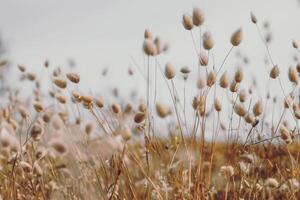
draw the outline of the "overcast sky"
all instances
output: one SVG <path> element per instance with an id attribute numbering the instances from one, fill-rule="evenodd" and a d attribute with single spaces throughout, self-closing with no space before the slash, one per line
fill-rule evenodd
<path id="1" fill-rule="evenodd" d="M 265 49 L 259 38 L 254 25 L 250 23 L 249 16 L 250 10 L 256 14 L 260 22 L 266 20 L 270 21 L 274 41 L 270 48 L 275 61 L 282 69 L 286 69 L 289 65 L 293 64 L 292 56 L 294 51 L 291 47 L 291 39 L 300 39 L 300 7 L 297 0 L 171 0 L 84 0 L 27 0 L 23 1 L 17 0 L 0 0 L 1 4 L 0 11 L 0 30 L 7 43 L 9 51 L 9 56 L 14 65 L 21 62 L 34 70 L 39 71 L 42 64 L 47 57 L 51 64 L 57 66 L 66 66 L 68 58 L 73 58 L 76 62 L 78 67 L 76 71 L 80 72 L 85 83 L 92 90 L 115 83 L 126 82 L 125 84 L 121 84 L 121 88 L 128 88 L 137 85 L 141 88 L 140 79 L 130 82 L 124 76 L 128 66 L 133 66 L 130 56 L 134 57 L 140 65 L 144 61 L 140 50 L 143 40 L 143 34 L 145 27 L 149 28 L 164 41 L 170 44 L 170 52 L 161 58 L 162 65 L 166 60 L 171 60 L 178 68 L 186 64 L 195 70 L 196 63 L 190 34 L 182 28 L 181 19 L 183 13 L 191 13 L 193 6 L 198 6 L 204 9 L 206 16 L 204 29 L 212 32 L 216 45 L 214 49 L 215 60 L 217 65 L 221 63 L 223 58 L 230 47 L 229 39 L 232 32 L 241 26 L 244 30 L 245 37 L 243 43 L 239 48 L 248 55 L 251 62 L 249 70 L 253 72 L 261 71 L 258 76 L 264 73 L 268 73 L 268 69 L 262 69 L 262 61 L 265 54 Z M 101 77 L 101 70 L 105 67 L 110 67 L 111 79 L 104 81 Z M 228 68 L 235 63 L 228 60 Z"/>

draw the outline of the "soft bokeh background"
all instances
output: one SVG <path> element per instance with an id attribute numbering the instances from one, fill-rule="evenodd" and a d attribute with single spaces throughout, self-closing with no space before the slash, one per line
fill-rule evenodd
<path id="1" fill-rule="evenodd" d="M 266 54 L 265 49 L 257 33 L 255 26 L 250 23 L 249 16 L 250 10 L 256 14 L 261 24 L 265 21 L 270 21 L 270 29 L 273 33 L 273 42 L 270 49 L 275 61 L 282 69 L 286 69 L 294 63 L 292 55 L 296 53 L 291 47 L 291 39 L 300 39 L 300 3 L 296 0 L 253 0 L 249 1 L 231 0 L 222 1 L 218 0 L 153 0 L 149 1 L 141 0 L 111 0 L 107 1 L 101 0 L 53 0 L 49 1 L 31 0 L 22 1 L 18 0 L 0 0 L 0 29 L 8 48 L 8 55 L 12 62 L 12 67 L 16 68 L 16 64 L 21 63 L 39 72 L 45 59 L 49 59 L 52 66 L 68 66 L 68 60 L 73 59 L 77 66 L 75 70 L 81 74 L 84 86 L 93 91 L 109 87 L 119 86 L 124 95 L 136 86 L 140 92 L 145 86 L 142 78 L 136 72 L 137 78 L 129 79 L 125 74 L 129 65 L 137 71 L 132 61 L 131 56 L 142 66 L 144 60 L 141 50 L 144 29 L 148 27 L 164 41 L 170 44 L 170 52 L 162 57 L 160 62 L 163 64 L 170 59 L 178 69 L 183 65 L 189 65 L 195 72 L 197 63 L 191 40 L 190 34 L 182 28 L 181 19 L 183 13 L 190 13 L 194 6 L 198 6 L 204 9 L 206 14 L 206 21 L 203 30 L 211 30 L 216 44 L 214 50 L 215 61 L 217 65 L 221 63 L 223 58 L 230 47 L 229 39 L 232 32 L 239 27 L 243 27 L 245 35 L 244 41 L 240 47 L 241 51 L 248 56 L 250 62 L 248 69 L 251 73 L 255 72 L 259 81 L 265 85 L 265 76 L 269 71 L 263 65 L 263 60 Z M 227 63 L 226 69 L 233 69 L 236 64 L 232 56 Z M 103 78 L 100 73 L 105 67 L 109 67 L 109 78 Z M 11 80 L 16 80 L 16 71 L 12 71 Z M 196 30 L 194 34 L 196 38 L 198 32 Z"/>

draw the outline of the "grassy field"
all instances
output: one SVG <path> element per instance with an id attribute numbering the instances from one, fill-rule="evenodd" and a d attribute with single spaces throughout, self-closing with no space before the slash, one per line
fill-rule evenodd
<path id="1" fill-rule="evenodd" d="M 49 80 L 49 86 L 43 86 L 45 79 L 24 64 L 9 67 L 9 61 L 2 59 L 0 63 L 3 73 L 10 73 L 5 68 L 13 67 L 18 68 L 20 87 L 12 87 L 7 79 L 3 83 L 2 99 L 0 113 L 0 194 L 3 199 L 136 199 L 300 199 L 299 187 L 300 151 L 298 121 L 300 117 L 298 76 L 300 72 L 300 65 L 296 59 L 290 68 L 283 70 L 274 63 L 269 48 L 271 40 L 271 32 L 268 28 L 268 23 L 261 23 L 251 12 L 249 20 L 264 46 L 266 55 L 265 66 L 269 71 L 264 84 L 272 82 L 277 86 L 277 91 L 268 90 L 261 94 L 255 81 L 250 83 L 244 80 L 250 75 L 241 67 L 237 67 L 233 70 L 227 70 L 226 61 L 230 59 L 242 59 L 245 65 L 249 62 L 244 54 L 234 56 L 243 40 L 243 28 L 237 28 L 228 39 L 230 47 L 220 65 L 215 64 L 213 50 L 215 46 L 212 33 L 205 29 L 206 20 L 203 10 L 195 7 L 191 13 L 183 15 L 181 23 L 191 39 L 191 46 L 195 51 L 196 67 L 176 66 L 171 62 L 161 63 L 160 56 L 168 52 L 168 46 L 149 29 L 145 30 L 142 45 L 144 64 L 136 64 L 136 68 L 141 74 L 134 74 L 135 70 L 129 69 L 128 76 L 143 76 L 145 88 L 140 98 L 121 99 L 114 90 L 113 101 L 110 94 L 99 96 L 80 90 L 81 76 L 74 71 L 54 67 L 48 59 L 41 67 Z M 167 90 L 168 104 L 158 101 L 157 94 L 163 86 Z M 296 55 L 300 54 L 296 40 L 291 42 L 290 46 Z M 191 81 L 195 88 L 195 94 L 186 94 L 186 89 Z M 158 79 L 164 84 L 158 85 Z M 182 92 L 179 85 L 184 86 Z M 290 90 L 283 85 L 289 85 Z"/>

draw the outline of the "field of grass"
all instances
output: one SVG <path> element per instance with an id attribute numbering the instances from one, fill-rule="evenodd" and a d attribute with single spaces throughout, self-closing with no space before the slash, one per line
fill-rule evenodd
<path id="1" fill-rule="evenodd" d="M 267 91 L 261 94 L 255 81 L 251 83 L 245 81 L 248 75 L 242 67 L 237 67 L 233 72 L 227 69 L 226 60 L 241 58 L 246 65 L 247 57 L 243 55 L 234 56 L 243 40 L 243 28 L 236 29 L 228 40 L 231 47 L 219 66 L 215 64 L 213 51 L 214 45 L 213 34 L 205 29 L 206 20 L 203 9 L 194 8 L 192 13 L 183 15 L 181 23 L 191 39 L 191 46 L 195 51 L 195 58 L 198 64 L 196 68 L 176 66 L 171 62 L 162 63 L 159 56 L 168 52 L 168 46 L 149 29 L 145 29 L 143 45 L 144 65 L 135 64 L 140 73 L 135 75 L 132 69 L 128 69 L 128 76 L 143 75 L 145 88 L 139 100 L 125 101 L 114 92 L 116 101 L 109 100 L 109 94 L 101 97 L 80 89 L 81 79 L 75 68 L 73 72 L 52 66 L 50 61 L 45 61 L 43 69 L 49 79 L 49 88 L 42 85 L 46 81 L 24 64 L 9 67 L 18 67 L 19 83 L 32 84 L 28 89 L 11 87 L 9 81 L 3 82 L 3 88 L 0 112 L 0 199 L 83 199 L 87 200 L 100 199 L 108 200 L 115 199 L 237 199 L 300 199 L 299 187 L 300 173 L 300 150 L 298 121 L 300 117 L 300 106 L 298 97 L 300 66 L 296 59 L 293 67 L 283 70 L 275 64 L 268 47 L 271 41 L 267 23 L 262 23 L 251 12 L 249 20 L 264 46 L 266 55 L 265 66 L 269 71 L 264 84 L 273 82 L 279 91 Z M 166 88 L 169 104 L 163 103 L 156 98 L 158 92 L 162 87 Z M 196 91 L 192 99 L 185 89 L 193 84 Z M 300 54 L 296 40 L 291 42 L 291 49 Z M 2 69 L 6 68 L 9 62 L 3 59 L 0 63 Z M 178 83 L 184 86 L 182 93 Z M 159 79 L 164 85 L 157 85 Z M 283 86 L 290 85 L 290 90 Z M 195 82 L 191 77 L 197 77 Z"/>

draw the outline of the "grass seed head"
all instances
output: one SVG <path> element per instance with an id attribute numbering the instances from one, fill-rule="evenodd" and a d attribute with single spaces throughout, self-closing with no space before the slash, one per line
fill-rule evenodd
<path id="1" fill-rule="evenodd" d="M 65 80 L 61 78 L 54 78 L 53 81 L 54 84 L 58 87 L 62 89 L 65 89 L 67 87 L 67 83 L 66 80 Z"/>
<path id="2" fill-rule="evenodd" d="M 298 74 L 296 69 L 291 67 L 290 67 L 288 71 L 288 76 L 290 81 L 295 84 L 297 85 L 298 83 Z"/>
<path id="3" fill-rule="evenodd" d="M 143 48 L 145 54 L 149 56 L 155 56 L 157 54 L 157 50 L 156 46 L 153 41 L 149 39 L 145 39 L 144 41 Z"/>
<path id="4" fill-rule="evenodd" d="M 196 26 L 200 26 L 204 23 L 205 19 L 204 11 L 201 9 L 197 7 L 196 6 L 193 10 L 193 24 Z"/>
<path id="5" fill-rule="evenodd" d="M 222 75 L 220 79 L 219 83 L 222 88 L 227 88 L 229 84 L 229 77 L 227 71 L 225 71 Z"/>
<path id="6" fill-rule="evenodd" d="M 210 87 L 211 87 L 215 84 L 216 80 L 216 73 L 213 71 L 212 71 L 208 74 L 207 81 L 207 86 Z"/>
<path id="7" fill-rule="evenodd" d="M 209 32 L 205 32 L 203 35 L 203 45 L 204 49 L 209 50 L 211 50 L 214 46 L 214 42 L 212 36 L 213 35 Z"/>
<path id="8" fill-rule="evenodd" d="M 191 17 L 187 14 L 184 14 L 182 18 L 182 23 L 185 29 L 187 30 L 191 30 L 193 27 L 193 21 Z"/>
<path id="9" fill-rule="evenodd" d="M 176 74 L 176 71 L 173 65 L 169 62 L 167 62 L 165 68 L 165 77 L 170 80 L 174 78 Z"/>
<path id="10" fill-rule="evenodd" d="M 253 13 L 252 11 L 250 14 L 250 15 L 252 23 L 257 24 L 257 18 Z"/>
<path id="11" fill-rule="evenodd" d="M 279 75 L 280 71 L 279 72 L 279 68 L 276 64 L 274 67 L 273 66 L 270 72 L 270 76 L 272 79 L 276 79 Z"/>
<path id="12" fill-rule="evenodd" d="M 76 73 L 67 73 L 66 76 L 69 80 L 70 81 L 77 84 L 78 83 L 80 82 L 80 76 Z"/>
<path id="13" fill-rule="evenodd" d="M 241 42 L 243 38 L 243 32 L 241 28 L 239 29 L 232 34 L 231 39 L 231 44 L 234 46 L 238 46 Z"/>
<path id="14" fill-rule="evenodd" d="M 253 107 L 252 112 L 253 110 L 253 113 L 256 117 L 261 115 L 263 112 L 263 105 L 261 101 L 257 101 Z"/>

